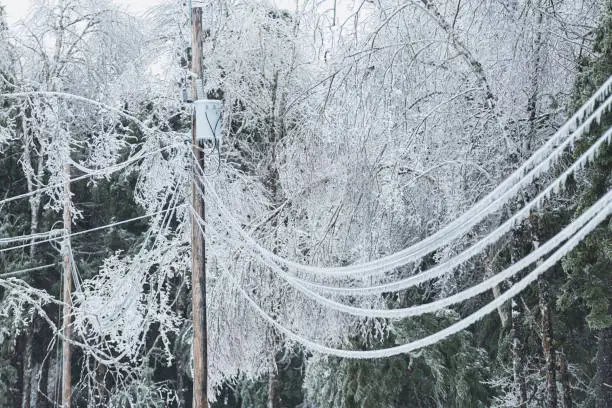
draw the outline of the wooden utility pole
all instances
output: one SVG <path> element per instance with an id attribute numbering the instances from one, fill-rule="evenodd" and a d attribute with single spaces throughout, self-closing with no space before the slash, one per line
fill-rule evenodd
<path id="1" fill-rule="evenodd" d="M 64 201 L 63 224 L 65 236 L 62 246 L 63 252 L 64 267 L 63 280 L 63 299 L 64 303 L 63 312 L 63 332 L 64 338 L 62 344 L 63 351 L 62 356 L 62 408 L 70 408 L 71 386 L 71 352 L 70 347 L 71 325 L 71 292 L 72 282 L 71 267 L 70 244 L 71 222 L 70 199 L 70 164 L 64 164 L 64 175 L 65 179 L 64 188 Z"/>
<path id="2" fill-rule="evenodd" d="M 194 163 L 192 186 L 192 205 L 195 212 L 192 216 L 192 299 L 193 321 L 193 345 L 194 367 L 193 390 L 193 408 L 208 408 L 207 393 L 207 327 L 206 304 L 206 264 L 205 241 L 199 227 L 197 217 L 205 219 L 204 186 L 200 187 L 203 194 L 199 194 L 197 169 Z M 191 69 L 193 74 L 192 81 L 192 97 L 196 101 L 198 93 L 198 81 L 202 76 L 202 57 L 203 53 L 202 34 L 202 7 L 193 7 L 192 12 L 192 54 Z M 199 146 L 196 137 L 196 120 L 194 111 L 192 118 L 192 149 L 200 167 L 204 170 L 204 152 Z"/>

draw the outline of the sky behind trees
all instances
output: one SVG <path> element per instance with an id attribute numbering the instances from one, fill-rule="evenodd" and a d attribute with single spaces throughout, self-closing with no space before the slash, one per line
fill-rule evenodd
<path id="1" fill-rule="evenodd" d="M 0 3 L 6 6 L 8 20 L 12 24 L 25 17 L 36 2 L 33 0 L 2 0 Z M 163 2 L 160 0 L 113 0 L 116 4 L 135 14 L 139 14 L 145 11 L 150 7 Z"/>
<path id="2" fill-rule="evenodd" d="M 2 0 L 0 3 L 6 7 L 8 20 L 10 24 L 13 24 L 26 16 L 35 3 L 35 0 Z M 163 2 L 163 0 L 112 0 L 118 5 L 124 8 L 129 12 L 137 15 L 141 14 L 151 7 L 159 4 Z M 294 0 L 273 0 L 270 2 L 282 8 L 293 8 Z M 326 3 L 324 1 L 320 3 Z"/>

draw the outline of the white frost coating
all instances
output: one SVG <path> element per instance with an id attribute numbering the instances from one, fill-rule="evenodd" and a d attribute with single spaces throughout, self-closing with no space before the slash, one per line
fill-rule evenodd
<path id="1" fill-rule="evenodd" d="M 503 182 L 497 188 L 462 215 L 442 229 L 425 239 L 405 249 L 379 259 L 359 264 L 342 267 L 319 267 L 297 263 L 283 258 L 262 247 L 251 239 L 261 253 L 265 253 L 276 261 L 294 270 L 324 277 L 339 278 L 357 275 L 361 278 L 375 274 L 385 272 L 414 261 L 439 248 L 447 245 L 453 240 L 464 234 L 490 214 L 499 209 L 522 188 L 531 183 L 534 179 L 548 170 L 551 164 L 563 154 L 564 149 L 583 136 L 589 126 L 599 114 L 606 111 L 612 105 L 612 97 L 608 97 L 596 111 L 592 114 L 564 141 L 573 125 L 585 112 L 592 112 L 594 103 L 604 92 L 608 93 L 608 86 L 612 81 L 612 75 L 595 95 L 569 120 L 562 126 L 548 142 L 537 151 L 518 169 Z M 218 195 L 204 177 L 204 182 L 216 201 L 220 201 Z M 539 163 L 532 170 L 528 171 L 535 163 Z M 231 220 L 231 214 L 226 214 L 227 219 Z"/>
<path id="2" fill-rule="evenodd" d="M 412 307 L 396 309 L 369 309 L 351 306 L 326 298 L 310 290 L 280 268 L 275 263 L 265 259 L 255 253 L 252 255 L 267 266 L 296 289 L 308 297 L 329 308 L 359 317 L 380 318 L 392 318 L 396 319 L 436 312 L 448 306 L 465 301 L 491 289 L 503 281 L 513 276 L 547 254 L 564 241 L 576 234 L 584 225 L 601 212 L 612 206 L 612 191 L 610 191 L 596 203 L 560 232 L 527 256 L 496 275 L 470 288 L 448 297 L 432 302 Z M 555 252 L 550 257 L 563 257 L 572 247 L 564 251 L 563 247 Z M 200 225 L 204 222 L 194 211 Z"/>
<path id="3" fill-rule="evenodd" d="M 487 315 L 497 310 L 497 308 L 518 294 L 545 272 L 553 266 L 568 252 L 576 246 L 612 212 L 612 205 L 608 204 L 605 208 L 580 231 L 567 242 L 556 252 L 524 278 L 498 297 L 474 313 L 442 330 L 418 340 L 405 344 L 389 348 L 365 351 L 353 350 L 346 350 L 328 347 L 312 341 L 287 329 L 272 318 L 245 292 L 229 273 L 223 271 L 255 311 L 266 321 L 290 339 L 303 345 L 312 351 L 343 358 L 360 359 L 368 359 L 387 358 L 395 355 L 407 353 L 435 344 L 467 328 Z"/>
<path id="4" fill-rule="evenodd" d="M 42 238 L 42 239 L 47 238 L 54 235 L 61 235 L 64 229 L 59 229 L 53 230 L 47 232 L 18 236 L 12 237 L 0 238 L 0 245 L 4 245 L 19 242 L 30 241 Z"/>
<path id="5" fill-rule="evenodd" d="M 114 227 L 120 225 L 155 216 L 161 214 L 170 212 L 174 210 L 185 206 L 185 204 L 181 204 L 176 206 L 141 216 L 136 217 L 89 229 L 72 233 L 68 235 L 63 234 L 64 229 L 52 230 L 41 235 L 46 234 L 49 238 L 16 246 L 5 248 L 0 248 L 0 253 L 23 248 L 48 242 L 55 241 L 69 237 L 69 238 L 90 233 L 96 231 Z"/>

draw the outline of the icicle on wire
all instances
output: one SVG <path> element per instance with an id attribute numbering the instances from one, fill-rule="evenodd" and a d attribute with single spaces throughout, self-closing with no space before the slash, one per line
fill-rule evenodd
<path id="1" fill-rule="evenodd" d="M 576 246 L 594 229 L 612 213 L 612 205 L 609 204 L 578 233 L 569 240 L 553 255 L 547 259 L 524 278 L 498 297 L 477 311 L 442 330 L 418 340 L 393 347 L 381 349 L 364 351 L 358 350 L 348 350 L 329 347 L 310 340 L 288 329 L 279 323 L 259 306 L 230 274 L 226 270 L 222 271 L 254 310 L 266 321 L 290 339 L 303 345 L 308 349 L 312 351 L 343 358 L 360 359 L 370 359 L 385 358 L 406 353 L 435 344 L 467 328 L 495 310 L 500 306 L 518 294 L 545 272 L 553 266 L 567 253 Z"/>
<path id="2" fill-rule="evenodd" d="M 253 257 L 266 266 L 297 290 L 306 296 L 322 305 L 334 310 L 360 317 L 379 318 L 393 318 L 397 319 L 421 315 L 427 313 L 433 313 L 451 305 L 463 302 L 497 286 L 501 282 L 510 278 L 550 252 L 564 241 L 570 238 L 574 235 L 599 213 L 612 205 L 612 190 L 556 235 L 527 256 L 490 278 L 456 294 L 426 304 L 398 309 L 370 309 L 346 305 L 327 298 L 312 291 L 282 270 L 279 266 L 251 250 Z M 197 222 L 201 225 L 204 221 L 196 213 Z M 565 253 L 559 255 L 560 249 L 551 256 L 563 257 Z M 220 239 L 226 239 L 222 235 Z"/>

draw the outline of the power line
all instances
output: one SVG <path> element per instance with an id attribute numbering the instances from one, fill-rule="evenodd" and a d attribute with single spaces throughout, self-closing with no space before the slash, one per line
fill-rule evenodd
<path id="1" fill-rule="evenodd" d="M 57 266 L 56 264 L 50 264 L 46 265 L 40 266 L 11 272 L 2 274 L 0 274 L 0 279 L 10 278 L 13 277 L 25 274 L 27 273 L 41 270 Z"/>
<path id="2" fill-rule="evenodd" d="M 80 176 L 61 182 L 43 187 L 40 188 L 27 193 L 0 200 L 0 206 L 6 203 L 29 197 L 48 190 L 62 186 L 68 182 L 70 183 L 90 178 L 90 177 L 107 175 L 120 170 L 141 159 L 175 147 L 181 146 L 184 144 L 174 144 L 146 153 L 139 154 L 140 152 L 135 156 L 128 159 L 122 163 L 98 170 L 90 170 L 77 164 L 77 168 L 81 167 L 88 170 L 87 174 Z M 76 164 L 74 161 L 72 164 Z"/>
<path id="3" fill-rule="evenodd" d="M 16 242 L 28 241 L 37 239 L 38 238 L 44 238 L 62 231 L 63 230 L 53 230 L 48 232 L 40 233 L 10 237 L 0 238 L 0 245 L 4 245 Z"/>
<path id="4" fill-rule="evenodd" d="M 258 255 L 254 257 L 268 267 L 293 287 L 308 297 L 325 306 L 338 311 L 361 317 L 380 318 L 403 318 L 436 312 L 448 306 L 463 302 L 489 290 L 518 273 L 543 257 L 564 241 L 577 234 L 589 221 L 608 209 L 612 206 L 612 191 L 610 191 L 596 203 L 560 232 L 527 256 L 490 278 L 484 281 L 458 293 L 436 301 L 412 307 L 396 309 L 372 309 L 350 306 L 324 297 L 310 290 L 277 266 L 273 261 L 267 260 Z M 559 249 L 550 257 L 562 257 L 573 248 Z M 201 225 L 203 220 L 199 220 Z"/>
<path id="5" fill-rule="evenodd" d="M 346 295 L 368 295 L 403 290 L 417 285 L 424 282 L 441 276 L 451 271 L 452 269 L 480 253 L 486 248 L 497 241 L 512 229 L 522 219 L 528 216 L 533 209 L 539 207 L 544 200 L 557 190 L 561 189 L 567 178 L 589 163 L 605 143 L 609 143 L 612 138 L 612 127 L 603 135 L 573 164 L 523 208 L 492 232 L 462 252 L 444 262 L 413 276 L 393 282 L 366 287 L 340 288 L 323 284 L 314 283 L 297 278 L 301 282 L 310 287 L 325 292 Z"/>
<path id="6" fill-rule="evenodd" d="M 7 248 L 0 248 L 0 253 L 4 252 L 28 247 L 32 245 L 54 241 L 68 237 L 73 237 L 82 235 L 105 229 L 106 229 L 125 224 L 151 217 L 167 212 L 172 211 L 181 207 L 185 206 L 185 204 L 181 204 L 173 207 L 133 218 L 112 223 L 90 229 L 69 234 L 70 235 L 60 234 L 64 230 L 62 229 L 55 230 L 59 232 L 57 237 L 47 239 L 35 242 Z"/>
<path id="7" fill-rule="evenodd" d="M 408 353 L 437 343 L 467 328 L 496 310 L 500 306 L 521 292 L 541 275 L 553 266 L 568 252 L 577 245 L 594 229 L 612 213 L 612 205 L 608 204 L 598 215 L 589 222 L 582 231 L 574 236 L 553 255 L 547 259 L 524 278 L 498 297 L 477 311 L 451 325 L 446 328 L 424 338 L 393 347 L 368 351 L 339 349 L 322 345 L 291 331 L 278 322 L 260 307 L 228 272 L 222 268 L 222 273 L 226 275 L 249 304 L 262 318 L 290 339 L 313 351 L 342 358 L 361 359 L 369 359 L 386 358 L 396 355 Z"/>
<path id="8" fill-rule="evenodd" d="M 310 290 L 294 278 L 281 269 L 272 261 L 257 255 L 253 256 L 273 271 L 292 286 L 306 296 L 329 308 L 361 317 L 382 318 L 402 318 L 435 312 L 451 305 L 462 302 L 486 291 L 496 286 L 501 282 L 513 276 L 544 256 L 573 235 L 608 205 L 612 202 L 612 191 L 611 191 L 577 219 L 544 244 L 527 256 L 496 275 L 470 288 L 449 297 L 421 305 L 398 309 L 369 309 L 351 306 L 328 299 Z M 198 222 L 203 226 L 203 220 L 199 219 Z"/>
<path id="9" fill-rule="evenodd" d="M 98 101 L 78 95 L 64 92 L 44 91 L 23 91 L 25 92 L 4 93 L 0 93 L 0 98 L 11 99 L 16 99 L 27 98 L 33 96 L 48 98 L 59 98 L 70 99 L 90 104 L 117 114 L 131 120 L 137 124 L 146 134 L 153 130 L 147 126 L 143 122 L 133 115 L 129 114 L 124 111 Z"/>

